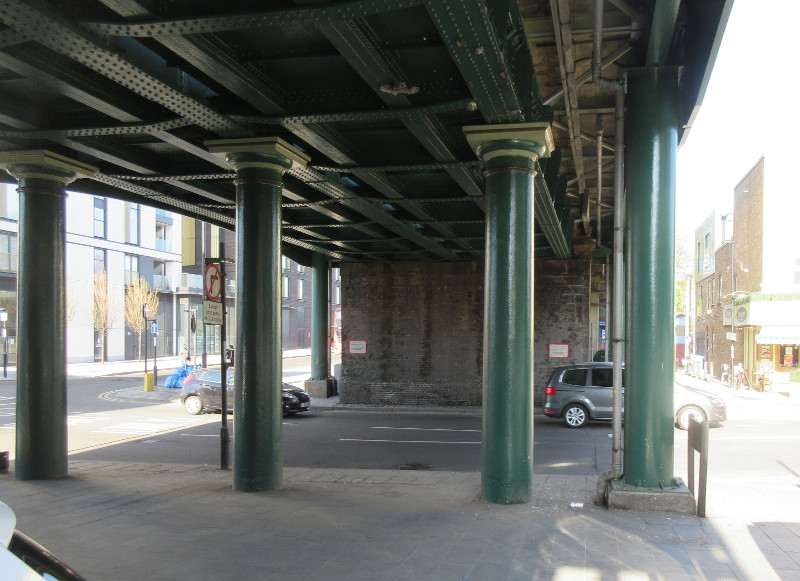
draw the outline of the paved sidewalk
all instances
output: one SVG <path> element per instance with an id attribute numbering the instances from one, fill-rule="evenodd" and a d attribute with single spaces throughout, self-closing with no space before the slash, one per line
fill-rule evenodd
<path id="1" fill-rule="evenodd" d="M 463 473 L 286 468 L 283 490 L 250 494 L 232 491 L 230 472 L 195 466 L 72 461 L 69 478 L 59 481 L 19 482 L 10 475 L 0 475 L 0 496 L 18 515 L 18 528 L 55 552 L 88 579 L 109 581 L 253 579 L 266 580 L 324 579 L 333 581 L 426 580 L 516 581 L 521 580 L 718 580 L 739 579 L 757 581 L 800 579 L 800 522 L 794 508 L 794 522 L 752 522 L 712 506 L 708 519 L 668 514 L 609 511 L 592 505 L 595 476 L 536 476 L 534 498 L 530 504 L 505 506 L 486 504 L 479 499 L 480 475 Z"/>

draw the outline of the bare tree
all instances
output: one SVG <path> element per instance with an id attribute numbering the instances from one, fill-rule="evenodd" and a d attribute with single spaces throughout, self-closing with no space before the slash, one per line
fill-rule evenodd
<path id="1" fill-rule="evenodd" d="M 138 335 L 138 355 L 140 360 L 142 353 L 142 335 L 146 329 L 146 325 L 143 314 L 143 307 L 148 304 L 151 319 L 155 318 L 158 311 L 159 303 L 159 299 L 157 291 L 151 287 L 140 274 L 134 281 L 127 285 L 125 296 L 125 318 L 126 324 Z"/>
<path id="2" fill-rule="evenodd" d="M 68 282 L 66 295 L 65 314 L 67 323 L 71 322 L 77 310 L 77 299 L 75 294 L 72 288 L 71 282 Z"/>
<path id="3" fill-rule="evenodd" d="M 92 315 L 94 329 L 96 330 L 100 338 L 101 356 L 101 362 L 105 363 L 106 351 L 106 339 L 108 331 L 114 325 L 119 313 L 119 304 L 112 301 L 108 289 L 108 278 L 106 270 L 103 270 L 95 274 L 93 284 L 94 295 Z"/>

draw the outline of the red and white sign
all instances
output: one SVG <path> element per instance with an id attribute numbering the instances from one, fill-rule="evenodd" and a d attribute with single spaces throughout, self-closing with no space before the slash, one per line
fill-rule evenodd
<path id="1" fill-rule="evenodd" d="M 222 282 L 221 273 L 218 265 L 214 263 L 210 263 L 206 267 L 204 278 L 204 285 L 207 298 L 211 301 L 219 301 L 221 296 L 222 288 Z"/>
<path id="2" fill-rule="evenodd" d="M 367 340 L 349 340 L 349 348 L 348 350 L 350 354 L 367 354 Z"/>
<path id="3" fill-rule="evenodd" d="M 566 343 L 548 343 L 548 358 L 570 358 L 570 344 Z"/>

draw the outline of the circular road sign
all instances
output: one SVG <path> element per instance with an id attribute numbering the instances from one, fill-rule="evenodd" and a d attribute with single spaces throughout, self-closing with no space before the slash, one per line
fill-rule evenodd
<path id="1" fill-rule="evenodd" d="M 214 263 L 211 263 L 207 265 L 205 272 L 204 281 L 205 290 L 208 300 L 213 301 L 219 301 L 221 296 L 222 288 L 222 283 L 220 270 L 218 265 Z"/>

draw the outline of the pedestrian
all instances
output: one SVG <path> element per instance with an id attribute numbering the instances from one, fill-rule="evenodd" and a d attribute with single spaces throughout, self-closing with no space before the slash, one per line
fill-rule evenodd
<path id="1" fill-rule="evenodd" d="M 228 366 L 233 366 L 234 362 L 234 349 L 233 345 L 228 345 L 228 346 L 225 351 L 225 359 Z"/>
<path id="2" fill-rule="evenodd" d="M 180 353 L 180 357 L 183 367 L 187 367 L 190 362 L 190 357 L 188 347 L 185 343 Z"/>

